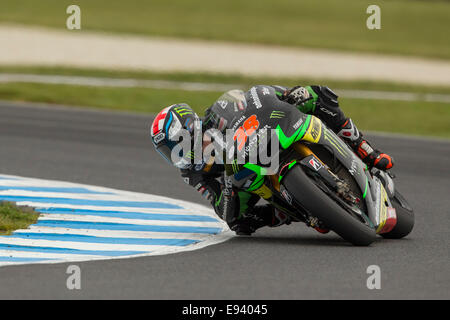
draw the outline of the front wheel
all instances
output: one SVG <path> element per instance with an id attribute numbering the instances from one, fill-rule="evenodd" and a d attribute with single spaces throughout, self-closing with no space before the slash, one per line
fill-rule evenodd
<path id="1" fill-rule="evenodd" d="M 298 164 L 288 172 L 284 177 L 282 182 L 284 186 L 293 197 L 313 216 L 317 218 L 328 228 L 335 232 L 344 239 L 357 246 L 367 246 L 376 240 L 376 234 L 375 230 L 355 217 L 345 210 L 333 200 L 320 188 L 314 182 L 303 170 Z"/>
<path id="2" fill-rule="evenodd" d="M 381 234 L 382 237 L 390 239 L 399 239 L 404 237 L 408 235 L 412 230 L 414 226 L 415 218 L 413 210 L 406 201 L 404 197 L 396 190 L 394 196 L 391 200 L 392 204 L 396 210 L 397 219 L 397 223 L 391 231 L 387 233 Z"/>

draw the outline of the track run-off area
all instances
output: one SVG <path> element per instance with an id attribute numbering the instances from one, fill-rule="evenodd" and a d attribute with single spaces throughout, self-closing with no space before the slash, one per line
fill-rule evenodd
<path id="1" fill-rule="evenodd" d="M 71 67 L 132 70 L 149 70 L 163 72 L 206 72 L 240 74 L 259 76 L 263 75 L 268 76 L 310 77 L 343 80 L 356 80 L 389 81 L 415 84 L 438 85 L 442 86 L 450 84 L 450 63 L 442 60 L 375 54 L 342 52 L 338 51 L 248 44 L 240 44 L 220 41 L 186 40 L 156 37 L 146 37 L 134 35 L 118 35 L 84 31 L 80 33 L 45 28 L 9 25 L 0 25 L 0 43 L 8 43 L 8 50 L 0 50 L 0 64 L 11 65 L 71 66 Z"/>
<path id="2" fill-rule="evenodd" d="M 250 237 L 232 237 L 226 241 L 197 250 L 168 254 L 119 259 L 14 265 L 0 267 L 0 299 L 34 298 L 45 299 L 65 298 L 180 299 L 429 299 L 448 299 L 450 282 L 448 244 L 450 239 L 449 223 L 450 201 L 448 195 L 450 176 L 449 161 L 450 143 L 445 140 L 366 134 L 367 138 L 378 148 L 392 155 L 395 160 L 396 185 L 414 208 L 416 216 L 415 228 L 407 238 L 400 240 L 379 239 L 369 247 L 353 247 L 333 233 L 322 235 L 298 222 L 277 228 L 262 228 Z M 7 178 L 31 177 L 30 181 L 50 180 L 67 181 L 84 186 L 71 186 L 71 198 L 49 189 L 53 198 L 75 199 L 93 197 L 92 193 L 79 193 L 76 198 L 73 191 L 110 192 L 115 194 L 95 194 L 103 200 L 111 200 L 121 194 L 126 195 L 126 200 L 159 202 L 177 204 L 185 201 L 194 202 L 206 211 L 208 203 L 184 183 L 177 171 L 162 160 L 155 151 L 148 135 L 148 129 L 153 119 L 152 115 L 87 110 L 49 106 L 17 105 L 0 102 L 0 173 Z M 81 271 L 81 290 L 67 290 L 67 267 L 72 264 L 79 266 Z M 93 220 L 106 219 L 109 223 L 132 224 L 129 218 L 96 215 L 87 219 L 83 211 L 64 221 L 79 219 L 90 224 Z M 368 275 L 367 268 L 372 265 L 380 266 L 381 273 L 381 290 L 369 290 L 366 285 Z M 36 225 L 23 232 L 30 234 L 38 228 L 54 228 L 42 224 L 60 221 L 68 212 L 51 213 L 45 212 Z M 43 193 L 29 184 L 29 190 L 8 191 L 8 197 L 29 197 L 35 192 Z M 114 237 L 119 237 L 115 230 L 102 231 L 86 229 L 90 233 L 103 232 L 103 236 L 114 231 Z M 80 229 L 65 225 L 73 235 L 81 233 Z M 146 214 L 157 215 L 156 208 L 150 208 Z M 20 184 L 9 178 L 9 186 Z M 94 208 L 81 207 L 76 210 L 93 210 Z M 46 203 L 38 203 L 37 207 L 46 208 Z M 149 194 L 165 198 L 146 198 Z M 127 211 L 138 213 L 135 207 Z M 56 187 L 69 187 L 63 183 Z"/>

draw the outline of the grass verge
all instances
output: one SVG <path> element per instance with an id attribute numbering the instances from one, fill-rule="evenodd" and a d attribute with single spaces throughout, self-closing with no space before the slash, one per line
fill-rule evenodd
<path id="1" fill-rule="evenodd" d="M 39 213 L 35 212 L 31 207 L 18 206 L 13 203 L 9 202 L 0 202 L 0 235 L 9 235 L 15 230 L 28 228 L 29 225 L 36 223 Z"/>
<path id="2" fill-rule="evenodd" d="M 81 76 L 92 77 L 101 77 L 122 79 L 127 78 L 133 79 L 154 80 L 161 80 L 193 82 L 235 84 L 245 86 L 251 86 L 257 84 L 279 84 L 288 86 L 292 86 L 300 84 L 317 84 L 326 85 L 331 88 L 373 90 L 388 91 L 397 91 L 419 93 L 431 93 L 450 94 L 450 86 L 431 86 L 382 81 L 342 80 L 332 80 L 324 78 L 300 77 L 289 77 L 247 76 L 235 74 L 184 72 L 164 72 L 142 71 L 132 71 L 78 68 L 54 66 L 30 66 L 0 65 L 0 73 L 17 73 L 47 75 Z"/>
<path id="3" fill-rule="evenodd" d="M 21 83 L 1 83 L 0 88 L 0 100 L 28 101 L 92 107 L 105 109 L 151 113 L 157 113 L 164 107 L 177 102 L 185 102 L 191 105 L 199 114 L 222 94 L 222 92 L 188 91 L 165 89 L 95 87 L 64 85 Z M 353 118 L 361 130 L 379 131 L 450 138 L 450 103 L 445 103 L 410 101 L 396 101 L 340 98 L 340 104 L 346 115 Z M 0 67 L 1 72 L 71 75 L 120 78 L 152 79 L 180 81 L 235 84 L 247 87 L 256 84 L 306 85 L 311 84 L 318 84 L 327 85 L 331 88 L 400 91 L 419 93 L 435 93 L 450 94 L 450 87 L 434 87 L 416 86 L 378 82 L 334 81 L 315 79 L 269 78 L 256 78 L 232 75 L 181 73 L 124 72 L 62 68 Z"/>
<path id="4" fill-rule="evenodd" d="M 449 1 L 389 0 L 380 0 L 375 2 L 381 9 L 381 30 L 370 30 L 365 26 L 369 15 L 366 10 L 374 1 L 364 0 L 304 0 L 300 1 L 286 0 L 234 0 L 218 1 L 196 0 L 135 0 L 121 1 L 99 0 L 38 0 L 1 0 L 4 10 L 0 10 L 0 22 L 38 25 L 66 30 L 66 8 L 75 2 L 81 9 L 81 32 L 92 30 L 170 37 L 234 41 L 249 43 L 258 43 L 366 52 L 401 54 L 450 59 L 450 44 L 446 30 L 450 30 L 450 5 Z"/>

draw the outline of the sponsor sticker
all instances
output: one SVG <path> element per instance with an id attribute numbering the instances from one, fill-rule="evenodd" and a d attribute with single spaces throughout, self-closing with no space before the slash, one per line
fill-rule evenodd
<path id="1" fill-rule="evenodd" d="M 358 173 L 360 173 L 357 170 L 357 164 L 354 158 L 351 163 L 351 167 L 350 167 L 349 171 L 351 174 L 353 176 Z"/>
<path id="2" fill-rule="evenodd" d="M 303 122 L 303 120 L 301 117 L 293 126 L 294 129 L 298 129 Z"/>
<path id="3" fill-rule="evenodd" d="M 273 118 L 283 118 L 285 114 L 283 111 L 274 110 L 274 112 L 273 110 L 270 116 L 271 120 Z"/>
<path id="4" fill-rule="evenodd" d="M 165 137 L 165 133 L 163 132 L 162 132 L 158 134 L 154 137 L 154 143 L 157 144 L 161 142 Z"/>
<path id="5" fill-rule="evenodd" d="M 315 119 L 314 118 L 313 125 L 311 132 L 311 135 L 315 141 L 317 140 L 320 132 L 320 122 Z"/>
<path id="6" fill-rule="evenodd" d="M 251 88 L 250 92 L 253 102 L 254 106 L 255 104 L 256 109 L 258 109 L 262 107 L 262 105 L 258 96 L 257 91 L 255 87 L 254 87 L 252 88 Z"/>
<path id="7" fill-rule="evenodd" d="M 233 124 L 232 129 L 232 130 L 236 130 L 240 124 L 245 118 L 246 120 L 246 116 L 242 116 Z"/>
<path id="8" fill-rule="evenodd" d="M 314 158 L 312 158 L 309 160 L 309 164 L 313 167 L 315 171 L 317 171 L 324 166 Z"/>
<path id="9" fill-rule="evenodd" d="M 287 190 L 283 190 L 281 193 L 281 194 L 286 201 L 291 205 L 292 205 L 292 198 L 288 191 Z"/>
<path id="10" fill-rule="evenodd" d="M 224 100 L 221 100 L 217 101 L 217 102 L 222 109 L 225 109 L 228 104 L 228 101 Z"/>
<path id="11" fill-rule="evenodd" d="M 309 126 L 303 138 L 303 140 L 311 142 L 316 143 L 318 142 L 321 136 L 322 129 L 321 122 L 319 119 L 314 116 L 311 116 L 311 121 Z"/>
<path id="12" fill-rule="evenodd" d="M 333 113 L 333 112 L 329 110 L 324 108 L 325 107 L 321 107 L 320 110 L 325 113 L 329 114 L 330 116 L 334 117 L 338 114 L 337 113 Z"/>

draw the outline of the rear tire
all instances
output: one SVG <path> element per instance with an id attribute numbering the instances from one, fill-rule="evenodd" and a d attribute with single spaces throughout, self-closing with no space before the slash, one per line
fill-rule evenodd
<path id="1" fill-rule="evenodd" d="M 397 223 L 391 231 L 387 233 L 381 234 L 382 237 L 390 239 L 399 239 L 404 237 L 408 235 L 412 230 L 414 226 L 415 218 L 414 213 L 412 209 L 407 203 L 403 196 L 395 189 L 395 194 L 391 201 L 392 204 L 396 210 L 397 219 Z"/>
<path id="2" fill-rule="evenodd" d="M 292 196 L 313 216 L 323 222 L 326 227 L 332 230 L 347 241 L 357 246 L 367 246 L 376 240 L 376 233 L 374 229 L 359 221 L 328 196 L 325 192 L 321 190 L 303 170 L 300 166 L 297 165 L 284 176 L 282 183 Z"/>

